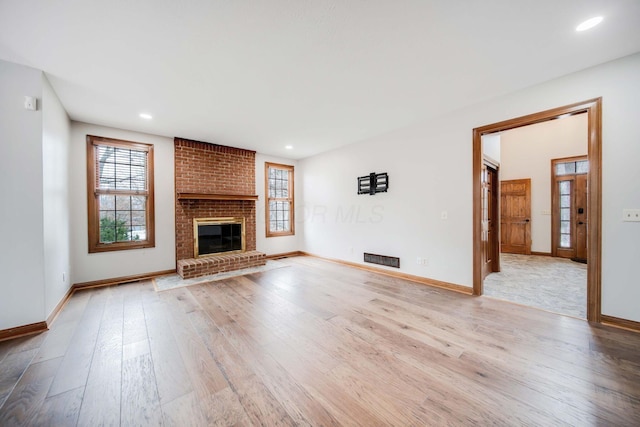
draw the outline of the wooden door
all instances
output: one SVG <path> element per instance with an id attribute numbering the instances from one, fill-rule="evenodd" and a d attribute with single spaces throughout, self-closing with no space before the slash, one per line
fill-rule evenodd
<path id="1" fill-rule="evenodd" d="M 499 256 L 500 252 L 498 218 L 498 200 L 499 194 L 498 181 L 498 167 L 494 165 L 484 164 L 482 178 L 482 225 L 483 229 L 482 238 L 482 255 L 483 262 L 482 275 L 483 279 L 490 273 L 500 271 L 500 261 Z"/>
<path id="2" fill-rule="evenodd" d="M 576 251 L 575 258 L 579 261 L 586 262 L 587 258 L 587 229 L 588 225 L 587 208 L 587 174 L 577 175 L 575 181 L 575 201 L 576 210 L 575 214 L 576 222 Z"/>
<path id="3" fill-rule="evenodd" d="M 520 179 L 518 180 L 502 181 L 500 189 L 501 213 L 500 217 L 501 241 L 501 252 L 505 253 L 524 254 L 531 254 L 531 179 Z"/>
<path id="4" fill-rule="evenodd" d="M 571 259 L 582 262 L 587 262 L 587 238 L 588 224 L 587 211 L 588 199 L 587 195 L 588 169 L 588 161 L 586 156 L 579 156 L 552 160 L 553 185 L 552 192 L 552 255 Z"/>

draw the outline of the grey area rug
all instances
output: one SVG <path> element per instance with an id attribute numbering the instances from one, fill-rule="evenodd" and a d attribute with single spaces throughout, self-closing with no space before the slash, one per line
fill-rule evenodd
<path id="1" fill-rule="evenodd" d="M 501 272 L 488 275 L 484 281 L 484 295 L 575 317 L 586 318 L 587 265 L 556 257 L 507 254 L 501 254 Z"/>
<path id="2" fill-rule="evenodd" d="M 153 279 L 153 283 L 156 291 L 162 291 L 199 284 L 215 281 L 217 281 L 249 274 L 262 272 L 289 266 L 285 263 L 273 260 L 268 260 L 264 266 L 253 267 L 227 272 L 215 274 L 188 279 L 183 279 L 177 274 L 158 277 Z"/>

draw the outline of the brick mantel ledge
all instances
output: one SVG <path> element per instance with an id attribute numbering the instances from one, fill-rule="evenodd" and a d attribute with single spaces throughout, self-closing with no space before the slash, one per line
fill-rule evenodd
<path id="1" fill-rule="evenodd" d="M 177 193 L 177 200 L 230 200 L 253 201 L 258 201 L 258 195 L 231 194 L 221 194 L 199 193 Z"/>
<path id="2" fill-rule="evenodd" d="M 177 272 L 183 279 L 187 279 L 207 275 L 253 267 L 265 265 L 266 261 L 266 254 L 256 251 L 246 251 L 246 252 L 223 255 L 216 255 L 194 259 L 194 258 L 178 260 L 177 265 Z"/>

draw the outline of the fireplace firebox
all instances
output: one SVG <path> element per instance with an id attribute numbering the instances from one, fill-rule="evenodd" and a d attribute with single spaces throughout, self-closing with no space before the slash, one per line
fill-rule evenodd
<path id="1" fill-rule="evenodd" d="M 224 218 L 196 218 L 193 220 L 194 228 L 194 252 L 195 258 L 225 254 L 245 252 L 245 218 L 236 218 L 226 217 Z"/>

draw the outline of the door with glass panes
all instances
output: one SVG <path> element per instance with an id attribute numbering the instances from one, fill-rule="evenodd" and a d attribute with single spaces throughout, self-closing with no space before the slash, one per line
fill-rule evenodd
<path id="1" fill-rule="evenodd" d="M 552 160 L 553 187 L 552 192 L 552 256 L 569 258 L 583 262 L 587 262 L 587 229 L 588 225 L 587 208 L 587 181 L 589 165 L 586 156 L 575 157 Z"/>

